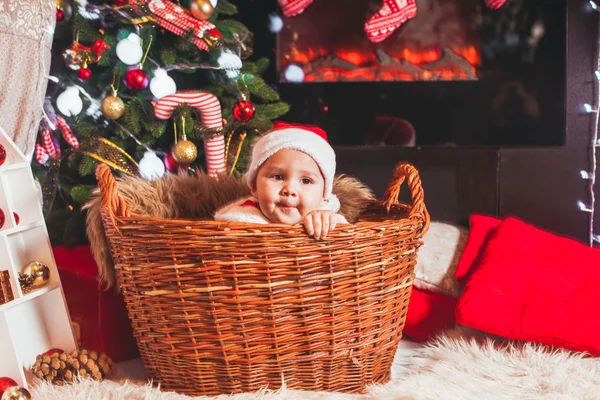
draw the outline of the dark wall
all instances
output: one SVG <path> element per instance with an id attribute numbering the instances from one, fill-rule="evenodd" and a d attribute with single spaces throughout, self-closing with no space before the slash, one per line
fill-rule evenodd
<path id="1" fill-rule="evenodd" d="M 587 241 L 590 214 L 580 211 L 577 205 L 579 199 L 588 204 L 590 200 L 587 188 L 588 181 L 581 179 L 580 171 L 589 169 L 591 135 L 595 114 L 584 114 L 580 112 L 582 103 L 594 104 L 594 71 L 598 69 L 596 54 L 599 13 L 589 10 L 588 1 L 573 0 L 569 2 L 567 18 L 568 32 L 567 36 L 566 123 L 566 146 L 557 148 L 515 149 L 501 149 L 499 199 L 499 212 L 503 215 L 518 215 L 548 229 L 575 237 Z M 596 186 L 596 197 L 600 198 L 600 190 Z M 600 224 L 596 223 L 595 232 L 600 231 Z M 596 204 L 596 213 L 600 213 L 600 207 Z"/>

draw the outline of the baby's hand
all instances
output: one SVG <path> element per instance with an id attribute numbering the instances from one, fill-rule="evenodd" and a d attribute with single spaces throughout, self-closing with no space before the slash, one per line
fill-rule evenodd
<path id="1" fill-rule="evenodd" d="M 309 236 L 314 236 L 314 238 L 318 240 L 326 238 L 329 232 L 334 230 L 337 222 L 337 218 L 336 213 L 328 210 L 315 210 L 308 213 L 304 218 L 303 223 Z"/>

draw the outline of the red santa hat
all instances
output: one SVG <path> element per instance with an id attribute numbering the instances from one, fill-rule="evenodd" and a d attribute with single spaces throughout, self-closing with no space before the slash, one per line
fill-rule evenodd
<path id="1" fill-rule="evenodd" d="M 310 156 L 316 162 L 320 169 L 325 181 L 324 198 L 329 199 L 331 195 L 336 166 L 336 160 L 334 151 L 328 142 L 326 132 L 318 127 L 309 125 L 291 124 L 280 122 L 276 122 L 271 132 L 260 138 L 255 144 L 252 152 L 251 163 L 247 172 L 247 179 L 248 185 L 252 188 L 255 182 L 258 170 L 266 161 L 270 157 L 280 150 L 285 149 L 291 149 L 303 152 Z"/>

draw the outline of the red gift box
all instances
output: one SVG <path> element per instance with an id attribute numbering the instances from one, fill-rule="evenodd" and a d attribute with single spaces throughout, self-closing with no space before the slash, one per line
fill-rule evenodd
<path id="1" fill-rule="evenodd" d="M 98 268 L 93 257 L 89 246 L 80 246 L 72 248 L 54 247 L 53 249 L 71 319 L 74 325 L 78 342 L 81 347 L 105 353 L 115 361 L 124 360 L 139 357 L 139 355 L 123 297 L 113 288 L 107 290 L 103 289 L 98 279 Z"/>

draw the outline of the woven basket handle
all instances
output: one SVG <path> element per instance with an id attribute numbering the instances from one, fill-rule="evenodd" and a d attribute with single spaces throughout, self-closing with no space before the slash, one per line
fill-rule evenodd
<path id="1" fill-rule="evenodd" d="M 388 214 L 393 204 L 398 204 L 398 200 L 402 183 L 407 179 L 408 186 L 411 192 L 412 200 L 412 207 L 409 214 L 409 218 L 415 217 L 423 219 L 426 225 L 429 221 L 429 215 L 425 206 L 424 199 L 424 194 L 420 177 L 417 169 L 411 163 L 401 162 L 395 168 L 392 179 L 384 194 L 383 201 Z"/>
<path id="2" fill-rule="evenodd" d="M 102 163 L 97 166 L 96 171 L 96 177 L 101 195 L 101 209 L 106 207 L 109 213 L 113 226 L 117 232 L 119 232 L 115 222 L 115 217 L 129 217 L 131 212 L 129 207 L 123 198 L 118 192 L 118 185 L 108 165 Z"/>

